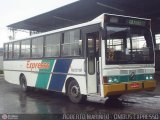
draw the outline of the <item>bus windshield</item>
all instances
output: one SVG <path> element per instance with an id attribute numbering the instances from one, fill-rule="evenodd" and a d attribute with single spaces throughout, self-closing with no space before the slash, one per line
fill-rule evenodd
<path id="1" fill-rule="evenodd" d="M 154 62 L 154 56 L 152 39 L 151 34 L 149 29 L 142 27 L 137 27 L 133 26 L 129 27 L 123 26 L 125 27 L 109 26 L 105 29 L 107 29 L 107 40 L 105 40 L 106 64 L 150 64 Z"/>

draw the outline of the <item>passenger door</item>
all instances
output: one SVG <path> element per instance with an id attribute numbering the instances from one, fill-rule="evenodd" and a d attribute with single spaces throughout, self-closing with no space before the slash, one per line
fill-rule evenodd
<path id="1" fill-rule="evenodd" d="M 87 83 L 88 93 L 96 93 L 98 92 L 99 78 L 99 57 L 100 51 L 99 53 L 100 47 L 99 32 L 95 32 L 93 33 L 87 33 L 86 36 L 87 45 L 86 43 L 87 49 L 86 47 L 87 53 Z"/>

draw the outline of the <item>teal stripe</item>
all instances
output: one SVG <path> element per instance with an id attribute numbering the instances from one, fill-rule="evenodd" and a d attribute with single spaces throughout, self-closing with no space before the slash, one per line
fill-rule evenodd
<path id="1" fill-rule="evenodd" d="M 129 78 L 129 76 L 119 76 L 118 78 L 120 82 L 128 82 Z"/>
<path id="2" fill-rule="evenodd" d="M 50 68 L 48 69 L 40 69 L 37 77 L 36 86 L 37 88 L 46 89 L 47 89 L 48 81 L 49 83 L 50 74 L 52 70 L 53 65 L 55 61 L 56 60 L 42 60 L 42 63 L 46 63 L 45 62 L 50 64 Z M 44 73 L 45 72 L 47 73 Z"/>
<path id="3" fill-rule="evenodd" d="M 153 80 L 153 74 L 139 74 L 134 76 L 136 77 L 133 79 L 131 79 L 130 75 L 126 75 L 118 76 L 119 75 L 115 76 L 108 76 L 109 80 L 112 80 L 112 83 L 116 83 L 127 82 L 140 81 L 149 80 Z M 152 79 L 150 79 L 150 76 L 152 76 Z M 148 80 L 147 78 L 148 76 Z"/>

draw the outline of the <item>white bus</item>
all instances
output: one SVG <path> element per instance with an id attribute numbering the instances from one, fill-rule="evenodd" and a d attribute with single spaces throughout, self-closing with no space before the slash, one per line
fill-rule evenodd
<path id="1" fill-rule="evenodd" d="M 93 20 L 85 23 L 43 33 L 20 40 L 11 41 L 4 44 L 4 74 L 5 80 L 11 83 L 20 85 L 23 91 L 27 91 L 28 87 L 34 87 L 47 90 L 61 92 L 67 94 L 71 101 L 75 103 L 81 102 L 89 96 L 106 97 L 115 98 L 126 93 L 135 92 L 145 90 L 154 90 L 156 83 L 154 79 L 155 68 L 154 67 L 154 47 L 150 27 L 150 20 L 133 17 L 109 14 L 103 14 Z"/>

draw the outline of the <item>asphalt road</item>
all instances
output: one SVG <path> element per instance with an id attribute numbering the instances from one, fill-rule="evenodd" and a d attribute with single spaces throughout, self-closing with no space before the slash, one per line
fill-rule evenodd
<path id="1" fill-rule="evenodd" d="M 91 101 L 88 101 L 82 104 L 75 104 L 71 103 L 65 95 L 58 94 L 53 92 L 49 92 L 40 90 L 36 90 L 30 91 L 26 93 L 21 92 L 19 85 L 15 85 L 5 82 L 2 76 L 0 78 L 0 113 L 3 114 L 5 113 L 10 114 L 45 114 L 74 113 L 83 113 L 81 112 L 92 113 L 102 112 L 109 113 L 144 113 L 160 113 L 160 85 L 158 85 L 156 90 L 153 92 L 143 92 L 125 95 L 120 98 L 119 100 L 113 101 L 104 99 L 90 98 L 88 99 Z"/>

